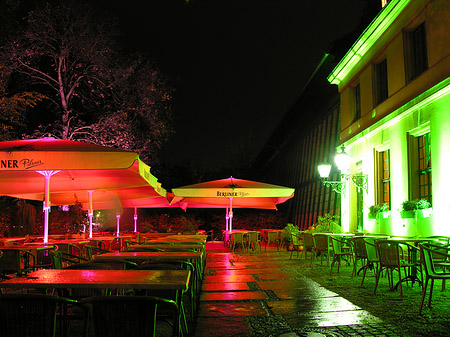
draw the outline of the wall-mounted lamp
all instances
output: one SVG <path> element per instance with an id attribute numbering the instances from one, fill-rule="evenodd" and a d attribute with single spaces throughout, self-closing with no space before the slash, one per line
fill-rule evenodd
<path id="1" fill-rule="evenodd" d="M 345 193 L 345 187 L 347 181 L 351 180 L 358 189 L 363 189 L 368 193 L 368 176 L 363 174 L 352 174 L 342 173 L 340 174 L 341 180 L 339 181 L 329 181 L 328 179 L 329 175 L 332 165 L 326 163 L 318 166 L 318 171 L 323 183 L 326 187 L 330 187 L 337 193 Z M 335 157 L 335 162 L 338 168 L 342 172 L 347 172 L 350 166 L 350 157 L 345 151 L 344 145 L 340 150 Z"/>

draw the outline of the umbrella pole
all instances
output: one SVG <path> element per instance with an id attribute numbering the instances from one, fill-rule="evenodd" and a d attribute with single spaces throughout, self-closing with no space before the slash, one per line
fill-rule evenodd
<path id="1" fill-rule="evenodd" d="M 89 196 L 89 209 L 88 213 L 89 221 L 89 237 L 91 240 L 93 236 L 92 229 L 93 211 L 92 200 L 92 193 L 95 191 L 91 190 L 89 192 L 88 190 Z"/>
<path id="2" fill-rule="evenodd" d="M 229 225 L 229 210 L 227 206 L 226 211 L 226 230 L 228 233 Z"/>
<path id="3" fill-rule="evenodd" d="M 116 213 L 117 225 L 117 231 L 116 236 L 119 237 L 120 225 L 120 213 Z"/>
<path id="4" fill-rule="evenodd" d="M 49 222 L 50 200 L 50 179 L 52 175 L 57 173 L 61 171 L 57 170 L 59 171 L 55 171 L 49 170 L 51 171 L 36 171 L 39 173 L 43 175 L 45 179 L 44 186 L 44 200 L 43 204 L 44 218 L 44 236 L 43 241 L 44 243 L 48 243 L 48 228 Z"/>
<path id="5" fill-rule="evenodd" d="M 138 219 L 137 212 L 137 207 L 134 207 L 134 231 L 136 234 L 137 230 L 137 220 Z"/>
<path id="6" fill-rule="evenodd" d="M 230 198 L 230 204 L 229 219 L 230 217 L 229 224 L 229 231 L 231 234 L 232 230 L 232 220 L 233 216 L 232 205 L 232 199 L 234 198 L 230 197 L 229 200 Z"/>

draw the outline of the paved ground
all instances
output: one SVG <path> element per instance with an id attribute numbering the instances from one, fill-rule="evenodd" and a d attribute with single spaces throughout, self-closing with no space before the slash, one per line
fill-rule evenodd
<path id="1" fill-rule="evenodd" d="M 225 248 L 222 242 L 207 242 L 207 259 L 197 320 L 193 333 L 193 337 L 207 337 L 264 336 L 268 337 L 321 336 L 402 336 L 394 327 L 385 325 L 382 321 L 336 294 L 326 289 L 299 272 L 298 262 L 295 258 L 289 259 L 291 253 L 284 250 L 277 251 L 276 247 L 269 247 L 266 252 L 263 246 L 262 252 L 246 251 L 239 249 L 234 253 Z"/>

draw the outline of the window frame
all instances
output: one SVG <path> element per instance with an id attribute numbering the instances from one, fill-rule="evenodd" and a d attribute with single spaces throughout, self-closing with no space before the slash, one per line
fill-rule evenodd
<path id="1" fill-rule="evenodd" d="M 387 67 L 387 58 L 384 58 L 374 66 L 375 73 L 374 76 L 374 87 L 375 91 L 374 95 L 375 103 L 374 105 L 376 106 L 380 104 L 389 98 L 388 80 Z"/>
<path id="2" fill-rule="evenodd" d="M 405 68 L 406 79 L 407 83 L 412 81 L 423 73 L 428 69 L 428 52 L 426 34 L 426 27 L 425 22 L 423 22 L 411 29 L 404 30 L 404 45 Z"/>

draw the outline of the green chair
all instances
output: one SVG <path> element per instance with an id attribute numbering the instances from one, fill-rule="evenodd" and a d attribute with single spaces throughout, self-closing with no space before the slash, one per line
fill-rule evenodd
<path id="1" fill-rule="evenodd" d="M 179 335 L 179 329 L 178 306 L 174 301 L 151 296 L 95 296 L 81 301 L 82 304 L 88 306 L 90 314 L 89 324 L 92 328 L 94 337 L 140 337 L 145 336 L 151 337 L 156 336 L 158 313 L 163 309 L 165 311 L 169 310 L 170 315 L 168 317 L 171 322 L 171 335 L 175 337 Z"/>

